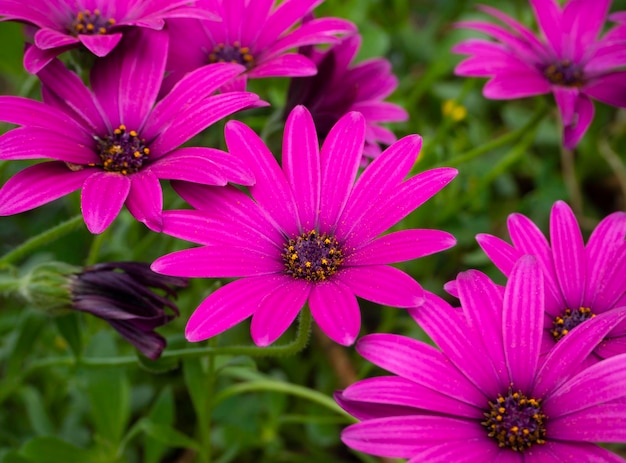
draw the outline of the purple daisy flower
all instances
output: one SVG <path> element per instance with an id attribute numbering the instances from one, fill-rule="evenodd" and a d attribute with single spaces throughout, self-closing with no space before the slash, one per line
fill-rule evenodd
<path id="1" fill-rule="evenodd" d="M 396 334 L 375 334 L 366 336 L 357 343 L 357 350 L 363 357 L 397 376 L 383 376 L 360 381 L 335 394 L 338 404 L 362 421 L 343 430 L 342 441 L 356 450 L 376 455 L 411 459 L 407 463 L 474 463 L 479 461 L 517 463 L 554 463 L 568 461 L 603 463 L 623 462 L 622 458 L 592 442 L 626 442 L 626 355 L 619 355 L 580 370 L 584 360 L 610 329 L 626 318 L 626 308 L 601 314 L 591 322 L 586 330 L 574 330 L 544 358 L 539 357 L 543 325 L 543 282 L 539 266 L 533 256 L 524 256 L 516 265 L 504 290 L 478 271 L 462 272 L 457 279 L 462 309 L 454 309 L 437 296 L 429 294 L 423 307 L 409 311 L 438 347 Z"/>
<path id="2" fill-rule="evenodd" d="M 165 18 L 194 18 L 215 19 L 215 15 L 211 14 L 204 9 L 194 8 L 189 0 L 33 0 L 27 2 L 19 0 L 0 0 L 0 21 L 13 20 L 27 23 L 35 28 L 33 39 L 34 45 L 27 50 L 24 59 L 24 65 L 27 71 L 34 74 L 38 72 L 60 53 L 82 45 L 86 49 L 98 57 L 104 57 L 115 48 L 124 34 L 133 27 L 140 27 L 158 30 L 163 29 Z"/>
<path id="3" fill-rule="evenodd" d="M 152 267 L 155 271 L 175 276 L 223 278 L 241 278 L 220 288 L 205 299 L 190 318 L 186 330 L 187 340 L 198 341 L 218 334 L 251 316 L 251 336 L 257 345 L 265 346 L 277 339 L 291 324 L 307 301 L 314 319 L 331 339 L 346 346 L 354 342 L 360 328 L 360 313 L 356 296 L 381 304 L 405 308 L 419 306 L 423 300 L 423 290 L 411 276 L 387 264 L 409 260 L 449 248 L 455 244 L 454 236 L 442 231 L 410 229 L 379 236 L 444 187 L 457 173 L 455 169 L 443 168 L 426 171 L 404 181 L 417 157 L 421 144 L 421 137 L 414 135 L 403 138 L 384 151 L 355 182 L 365 135 L 365 121 L 361 113 L 347 113 L 330 131 L 320 150 L 312 116 L 303 106 L 297 106 L 286 121 L 283 143 L 282 170 L 266 146 L 250 128 L 237 121 L 229 121 L 226 126 L 226 142 L 230 152 L 250 166 L 258 182 L 250 188 L 251 197 L 235 188 L 214 188 L 188 184 L 177 187 L 177 191 L 198 211 L 173 211 L 164 213 L 163 232 L 204 246 L 172 253 L 157 259 Z"/>
<path id="4" fill-rule="evenodd" d="M 180 314 L 179 310 L 169 298 L 175 298 L 178 289 L 187 286 L 187 279 L 161 275 L 151 271 L 148 264 L 139 262 L 113 262 L 96 264 L 85 268 L 79 273 L 69 276 L 69 287 L 71 298 L 71 307 L 75 310 L 86 312 L 105 320 L 127 340 L 146 356 L 152 359 L 158 358 L 166 345 L 166 339 L 153 330 L 166 324 Z"/>
<path id="5" fill-rule="evenodd" d="M 561 200 L 553 205 L 550 218 L 550 243 L 535 224 L 522 214 L 511 214 L 508 219 L 508 228 L 513 245 L 489 234 L 479 234 L 476 238 L 481 247 L 493 262 L 505 275 L 509 276 L 518 258 L 525 254 L 532 254 L 538 259 L 545 281 L 545 310 L 542 352 L 546 352 L 574 328 L 596 316 L 617 307 L 626 306 L 626 283 L 624 276 L 626 269 L 626 212 L 613 213 L 600 222 L 585 245 L 578 223 L 570 207 Z M 598 359 L 626 352 L 626 324 L 617 327 L 594 351 Z"/>
<path id="6" fill-rule="evenodd" d="M 285 111 L 286 116 L 298 103 L 306 106 L 312 114 L 320 139 L 324 139 L 332 127 L 342 116 L 350 111 L 360 111 L 364 116 L 367 122 L 364 152 L 364 165 L 371 159 L 377 157 L 381 151 L 379 143 L 388 145 L 396 141 L 394 133 L 378 124 L 386 122 L 400 122 L 408 119 L 408 113 L 398 105 L 382 101 L 396 89 L 399 80 L 391 73 L 391 66 L 388 60 L 381 58 L 367 60 L 351 67 L 351 63 L 358 51 L 361 41 L 360 35 L 353 35 L 343 39 L 338 43 L 325 50 L 318 50 L 313 47 L 303 47 L 300 52 L 309 58 L 316 64 L 318 71 L 315 76 L 295 78 L 291 80 Z"/>
<path id="7" fill-rule="evenodd" d="M 594 114 L 592 98 L 613 106 L 626 107 L 626 27 L 617 27 L 598 38 L 606 19 L 611 0 L 569 0 L 562 9 L 556 0 L 529 0 L 544 39 L 537 38 L 532 31 L 497 9 L 482 5 L 479 9 L 501 21 L 506 27 L 482 21 L 467 21 L 458 23 L 458 27 L 480 31 L 494 38 L 496 42 L 478 39 L 471 39 L 461 42 L 453 48 L 454 52 L 472 55 L 460 63 L 455 69 L 456 75 L 467 76 L 491 77 L 483 92 L 485 97 L 496 99 L 512 99 L 542 94 L 553 93 L 560 112 L 564 128 L 564 146 L 570 150 L 576 146 L 590 125 Z"/>
<path id="8" fill-rule="evenodd" d="M 11 96 L 0 96 L 0 120 L 22 126 L 0 136 L 0 160 L 50 158 L 54 161 L 36 164 L 16 174 L 0 190 L 0 215 L 10 215 L 32 209 L 81 188 L 81 206 L 86 225 L 92 233 L 99 233 L 106 229 L 125 204 L 134 217 L 157 232 L 161 227 L 162 193 L 159 179 L 170 179 L 224 186 L 228 181 L 248 185 L 254 181 L 251 171 L 239 160 L 219 150 L 197 147 L 177 148 L 183 143 L 213 123 L 237 111 L 258 103 L 258 95 L 242 92 L 211 96 L 216 89 L 239 74 L 243 67 L 228 63 L 205 66 L 188 75 L 162 99 L 156 102 L 164 70 L 168 39 L 166 31 L 139 29 L 129 38 L 132 46 L 121 45 L 115 51 L 96 63 L 91 75 L 92 93 L 77 76 L 55 59 L 38 74 L 42 82 L 44 102 Z"/>
<path id="9" fill-rule="evenodd" d="M 304 76 L 316 74 L 316 68 L 313 62 L 302 54 L 288 52 L 288 50 L 307 45 L 337 42 L 336 34 L 355 32 L 355 26 L 348 21 L 336 18 L 321 18 L 293 27 L 324 0 L 285 0 L 276 7 L 275 0 L 198 0 L 197 5 L 217 13 L 222 22 L 179 19 L 167 23 L 172 36 L 168 66 L 169 75 L 165 82 L 170 85 L 177 81 L 187 72 L 208 63 L 221 62 L 235 62 L 245 66 L 247 71 L 222 90 L 245 90 L 247 78 L 257 78 L 283 76 Z"/>

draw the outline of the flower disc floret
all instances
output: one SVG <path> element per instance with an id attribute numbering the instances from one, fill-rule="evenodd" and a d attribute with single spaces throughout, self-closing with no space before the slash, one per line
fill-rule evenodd
<path id="1" fill-rule="evenodd" d="M 499 447 L 508 448 L 517 452 L 522 452 L 536 444 L 544 444 L 546 435 L 545 423 L 546 417 L 541 408 L 541 399 L 529 398 L 520 391 L 513 392 L 511 387 L 505 396 L 499 394 L 494 402 L 489 401 L 489 411 L 485 413 L 486 420 L 480 424 L 487 428 L 489 437 L 497 441 Z"/>
<path id="2" fill-rule="evenodd" d="M 574 328 L 584 322 L 596 316 L 595 315 L 590 308 L 585 307 L 581 307 L 575 310 L 567 309 L 560 315 L 555 317 L 553 321 L 553 326 L 551 333 L 555 341 L 558 341 L 571 331 Z"/>
<path id="3" fill-rule="evenodd" d="M 574 87 L 581 88 L 584 84 L 584 75 L 582 67 L 568 60 L 564 60 L 553 64 L 552 64 L 545 68 L 543 72 L 545 77 L 553 84 L 568 87 Z"/>
<path id="4" fill-rule="evenodd" d="M 249 47 L 241 47 L 240 42 L 236 41 L 231 45 L 220 43 L 214 46 L 213 51 L 208 56 L 208 60 L 209 64 L 220 62 L 227 62 L 244 65 L 248 70 L 255 66 L 255 61 Z"/>
<path id="5" fill-rule="evenodd" d="M 150 152 L 149 148 L 145 146 L 145 139 L 140 138 L 135 130 L 127 131 L 125 125 L 121 125 L 114 130 L 112 135 L 108 135 L 101 139 L 97 139 L 98 147 L 98 153 L 102 161 L 102 167 L 105 171 L 114 172 L 119 172 L 125 175 L 139 171 L 147 158 Z"/>
<path id="6" fill-rule="evenodd" d="M 304 233 L 293 239 L 289 239 L 284 246 L 282 257 L 285 267 L 287 273 L 297 279 L 303 279 L 309 281 L 322 281 L 335 274 L 344 260 L 342 251 L 336 238 L 325 233 L 319 234 L 314 230 Z"/>
<path id="7" fill-rule="evenodd" d="M 71 34 L 76 36 L 80 34 L 93 35 L 97 34 L 102 35 L 107 34 L 109 30 L 115 23 L 115 18 L 107 18 L 103 17 L 97 8 L 93 12 L 89 10 L 84 10 L 77 13 L 76 17 L 73 21 L 69 31 Z"/>

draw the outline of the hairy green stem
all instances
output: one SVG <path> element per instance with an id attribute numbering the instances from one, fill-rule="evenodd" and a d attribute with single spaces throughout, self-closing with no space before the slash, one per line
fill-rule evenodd
<path id="1" fill-rule="evenodd" d="M 301 312 L 299 319 L 298 331 L 294 340 L 288 344 L 264 347 L 251 346 L 224 346 L 220 347 L 206 346 L 202 347 L 172 350 L 165 350 L 160 359 L 175 359 L 179 360 L 209 356 L 230 355 L 234 356 L 241 355 L 256 357 L 264 357 L 293 355 L 304 349 L 308 343 L 311 329 L 312 320 L 309 308 L 305 307 Z M 33 362 L 26 371 L 26 375 L 43 368 L 58 366 L 79 366 L 92 368 L 136 365 L 138 361 L 136 356 L 124 356 L 122 357 L 97 357 L 76 359 L 72 357 L 54 357 Z"/>
<path id="2" fill-rule="evenodd" d="M 24 257 L 33 250 L 62 237 L 79 228 L 83 223 L 83 219 L 82 215 L 78 215 L 29 239 L 17 247 L 0 258 L 0 264 L 6 264 L 15 262 Z"/>

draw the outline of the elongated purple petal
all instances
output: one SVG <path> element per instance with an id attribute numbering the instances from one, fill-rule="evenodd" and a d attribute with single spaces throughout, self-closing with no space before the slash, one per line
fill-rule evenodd
<path id="1" fill-rule="evenodd" d="M 562 120 L 565 126 L 571 126 L 574 122 L 577 101 L 579 97 L 580 90 L 577 88 L 558 86 L 554 86 L 553 91 L 555 99 L 559 108 Z"/>
<path id="2" fill-rule="evenodd" d="M 541 397 L 556 389 L 569 379 L 579 366 L 582 359 L 587 358 L 596 347 L 611 330 L 626 318 L 626 307 L 606 312 L 586 321 L 580 326 L 572 330 L 553 346 L 542 361 L 536 375 L 536 381 L 532 392 L 537 396 Z"/>
<path id="3" fill-rule="evenodd" d="M 313 318 L 325 334 L 334 341 L 343 345 L 351 345 L 357 337 L 360 329 L 361 319 L 359 306 L 352 290 L 339 281 L 319 282 L 313 286 L 309 298 L 309 304 Z"/>
<path id="4" fill-rule="evenodd" d="M 88 229 L 91 233 L 98 234 L 104 231 L 118 215 L 122 207 L 128 196 L 131 186 L 131 181 L 127 176 L 117 173 L 100 171 L 93 174 L 86 179 L 83 185 L 81 196 L 81 207 L 84 219 Z"/>
<path id="5" fill-rule="evenodd" d="M 561 56 L 563 48 L 561 28 L 560 27 L 562 13 L 558 4 L 553 0 L 529 0 L 538 21 L 540 29 L 557 56 Z"/>
<path id="6" fill-rule="evenodd" d="M 321 190 L 320 211 L 320 231 L 326 232 L 332 229 L 341 213 L 351 192 L 362 155 L 365 132 L 365 121 L 362 115 L 355 112 L 351 112 L 340 119 L 329 132 L 322 146 L 320 154 L 321 162 L 321 182 L 323 186 Z"/>
<path id="7" fill-rule="evenodd" d="M 80 132 L 74 140 L 64 134 L 37 127 L 22 127 L 11 130 L 0 137 L 0 159 L 5 160 L 36 159 L 48 158 L 80 165 L 85 165 L 99 161 L 99 157 L 95 153 L 93 143 L 84 144 Z"/>
<path id="8" fill-rule="evenodd" d="M 532 384 L 539 357 L 542 336 L 544 311 L 543 280 L 535 258 L 531 256 L 524 256 L 514 266 L 505 290 L 504 299 L 503 324 L 503 337 L 505 357 L 512 384 L 523 391 L 528 390 Z"/>
<path id="9" fill-rule="evenodd" d="M 294 77 L 301 77 L 313 75 L 318 71 L 315 65 L 309 58 L 302 55 L 293 53 L 287 53 L 272 58 L 256 66 L 248 72 L 248 76 L 252 78 L 277 77 L 287 76 Z M 243 86 L 245 89 L 245 80 Z"/>
<path id="10" fill-rule="evenodd" d="M 37 48 L 44 50 L 48 49 L 61 47 L 78 43 L 78 39 L 71 35 L 50 29 L 39 29 L 34 36 L 34 42 Z"/>
<path id="11" fill-rule="evenodd" d="M 423 415 L 421 416 L 393 417 L 365 421 L 350 426 L 343 431 L 341 437 L 343 442 L 354 449 L 374 455 L 398 458 L 410 458 L 440 443 L 447 443 L 451 446 L 459 446 L 471 439 L 485 439 L 485 431 L 472 420 L 465 420 L 448 417 Z M 450 440 L 452 435 L 455 440 Z"/>
<path id="12" fill-rule="evenodd" d="M 286 278 L 285 276 L 269 275 L 255 277 L 236 280 L 220 288 L 206 298 L 198 307 L 190 317 L 185 330 L 185 337 L 191 342 L 201 341 L 221 333 L 249 317 L 257 310 L 263 298 Z"/>
<path id="13" fill-rule="evenodd" d="M 595 110 L 593 102 L 585 95 L 580 95 L 576 102 L 576 109 L 575 109 L 577 116 L 575 124 L 564 127 L 563 143 L 566 149 L 574 149 L 589 127 L 593 118 Z M 626 107 L 626 101 L 624 105 Z"/>
<path id="14" fill-rule="evenodd" d="M 515 263 L 523 254 L 513 246 L 498 237 L 486 234 L 476 234 L 476 240 L 486 254 L 496 267 L 504 274 L 509 276 Z"/>
<path id="15" fill-rule="evenodd" d="M 162 131 L 150 146 L 156 156 L 160 156 L 176 148 L 212 124 L 237 111 L 253 106 L 258 100 L 258 96 L 252 93 L 238 92 L 230 92 L 230 93 L 215 95 L 204 99 L 176 116 L 170 121 L 170 125 L 161 128 Z"/>
<path id="16" fill-rule="evenodd" d="M 293 194 L 281 170 L 272 154 L 260 138 L 247 126 L 237 121 L 230 121 L 226 124 L 225 133 L 226 142 L 230 153 L 238 157 L 251 168 L 256 179 L 256 184 L 249 189 L 255 200 L 278 224 L 283 231 L 289 236 L 295 236 L 299 234 L 299 227 L 297 211 Z"/>
<path id="17" fill-rule="evenodd" d="M 271 274 L 282 273 L 283 265 L 279 259 L 274 259 L 263 252 L 248 248 L 244 250 L 235 246 L 230 247 L 224 246 L 204 246 L 202 247 L 194 248 L 177 251 L 158 258 L 152 265 L 152 269 L 157 272 L 175 276 L 184 276 L 200 278 L 216 278 L 249 277 Z"/>
<path id="18" fill-rule="evenodd" d="M 118 44 L 122 38 L 122 33 L 112 33 L 104 35 L 96 34 L 92 35 L 82 34 L 78 34 L 78 40 L 90 51 L 95 55 L 99 57 L 107 56 Z"/>
<path id="19" fill-rule="evenodd" d="M 158 179 L 154 173 L 147 169 L 132 175 L 131 180 L 132 184 L 126 202 L 126 206 L 131 214 L 139 221 L 143 223 L 154 232 L 162 232 L 162 220 L 161 216 L 163 204 L 163 196 L 161 187 Z"/>
<path id="20" fill-rule="evenodd" d="M 256 40 L 255 46 L 258 50 L 266 48 L 293 25 L 316 6 L 324 0 L 286 0 L 280 4 L 277 8 L 273 10 Z"/>
<path id="21" fill-rule="evenodd" d="M 318 225 L 318 216 L 320 208 L 320 184 L 321 178 L 319 145 L 314 123 L 310 113 L 302 106 L 296 106 L 290 113 L 285 125 L 283 140 L 283 170 L 294 196 L 298 211 L 301 227 L 306 231 L 316 229 Z"/>
<path id="22" fill-rule="evenodd" d="M 516 72 L 500 73 L 492 78 L 483 89 L 483 94 L 486 98 L 493 99 L 503 99 L 503 100 L 520 98 L 550 93 L 551 87 L 549 82 L 539 71 L 530 69 L 526 72 Z"/>
<path id="23" fill-rule="evenodd" d="M 559 387 L 543 404 L 544 412 L 553 419 L 579 411 L 588 410 L 592 413 L 595 406 L 616 400 L 623 404 L 626 396 L 626 354 L 620 354 L 597 363 L 587 368 Z"/>
<path id="24" fill-rule="evenodd" d="M 437 230 L 417 229 L 410 229 L 391 233 L 383 236 L 369 243 L 346 257 L 344 264 L 358 266 L 396 263 L 410 260 L 428 255 L 448 249 L 456 244 L 456 239 L 449 233 Z"/>
<path id="25" fill-rule="evenodd" d="M 367 265 L 369 266 L 349 267 L 341 269 L 336 276 L 358 296 L 364 299 L 384 305 L 406 308 L 420 306 L 424 300 L 424 293 L 422 288 L 411 276 L 396 268 L 385 265 Z"/>
<path id="26" fill-rule="evenodd" d="M 63 162 L 53 161 L 36 164 L 21 171 L 11 177 L 0 190 L 0 215 L 5 216 L 26 211 L 55 200 L 80 188 L 88 177 L 95 172 L 91 168 L 72 172 Z"/>
<path id="27" fill-rule="evenodd" d="M 604 103 L 615 106 L 626 107 L 626 95 L 624 95 L 624 91 L 626 88 L 626 83 L 623 81 L 626 75 L 626 71 L 622 71 L 618 72 L 614 72 L 597 78 L 584 87 L 585 94 Z"/>
<path id="28" fill-rule="evenodd" d="M 251 336 L 256 345 L 261 346 L 266 346 L 272 343 L 282 335 L 292 323 L 304 305 L 312 289 L 312 285 L 305 281 L 293 279 L 285 279 L 282 283 L 275 288 L 260 302 L 258 310 L 253 314 L 251 325 Z"/>
<path id="29" fill-rule="evenodd" d="M 555 439 L 578 442 L 616 442 L 621 443 L 626 440 L 626 405 L 623 401 L 602 405 L 598 405 L 590 409 L 584 410 L 551 420 L 551 437 Z"/>
<path id="30" fill-rule="evenodd" d="M 423 386 L 471 405 L 483 406 L 487 400 L 480 391 L 476 388 L 460 373 L 443 353 L 429 345 L 406 337 L 392 334 L 372 334 L 364 337 L 359 340 L 356 347 L 357 352 L 366 359 L 386 370 Z"/>
<path id="31" fill-rule="evenodd" d="M 439 443 L 429 446 L 406 463 L 420 463 L 424 462 L 437 463 L 474 463 L 480 461 L 485 461 L 503 463 L 504 460 L 498 459 L 499 455 L 505 452 L 511 452 L 507 449 L 503 450 L 499 448 L 491 442 L 483 437 L 476 437 L 462 440 L 451 439 L 447 442 Z M 513 454 L 513 459 L 504 461 L 509 462 L 521 463 L 521 455 Z M 549 461 L 542 460 L 542 463 L 549 463 Z"/>
<path id="32" fill-rule="evenodd" d="M 64 134 L 73 139 L 85 137 L 85 140 L 88 136 L 82 127 L 73 119 L 66 114 L 56 108 L 50 106 L 38 101 L 20 97 L 8 96 L 0 96 L 0 120 L 8 123 L 26 126 L 38 127 Z"/>
<path id="33" fill-rule="evenodd" d="M 568 308 L 575 309 L 579 308 L 583 301 L 587 267 L 584 241 L 577 221 L 571 208 L 564 201 L 558 201 L 554 204 L 550 217 L 550 238 L 555 270 L 560 288 Z"/>

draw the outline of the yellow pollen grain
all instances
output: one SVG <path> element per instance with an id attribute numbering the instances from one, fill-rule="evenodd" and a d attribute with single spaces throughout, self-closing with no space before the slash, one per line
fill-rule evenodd
<path id="1" fill-rule="evenodd" d="M 132 129 L 129 133 L 130 136 L 135 137 L 137 136 L 137 132 L 133 130 Z"/>
<path id="2" fill-rule="evenodd" d="M 106 32 L 106 28 L 102 27 L 100 27 L 99 30 L 99 34 L 103 35 L 106 34 L 107 30 Z"/>
<path id="3" fill-rule="evenodd" d="M 143 153 L 146 155 L 149 155 L 150 153 L 150 149 L 146 147 L 146 148 L 143 149 Z"/>
<path id="4" fill-rule="evenodd" d="M 109 20 L 108 18 L 108 22 L 110 25 L 114 25 L 115 23 L 116 22 L 114 18 L 110 18 Z"/>
<path id="5" fill-rule="evenodd" d="M 305 265 L 308 269 L 309 268 L 312 266 L 312 263 L 307 261 L 306 263 L 305 261 Z"/>
<path id="6" fill-rule="evenodd" d="M 505 413 L 506 409 L 504 407 L 500 407 L 499 409 L 498 407 L 498 412 L 502 414 Z"/>
<path id="7" fill-rule="evenodd" d="M 83 12 L 79 12 L 77 15 L 77 19 L 78 21 L 82 21 L 84 18 Z"/>
<path id="8" fill-rule="evenodd" d="M 86 28 L 88 29 L 86 30 L 93 31 L 94 29 L 94 25 L 90 23 L 91 24 L 87 24 Z"/>

